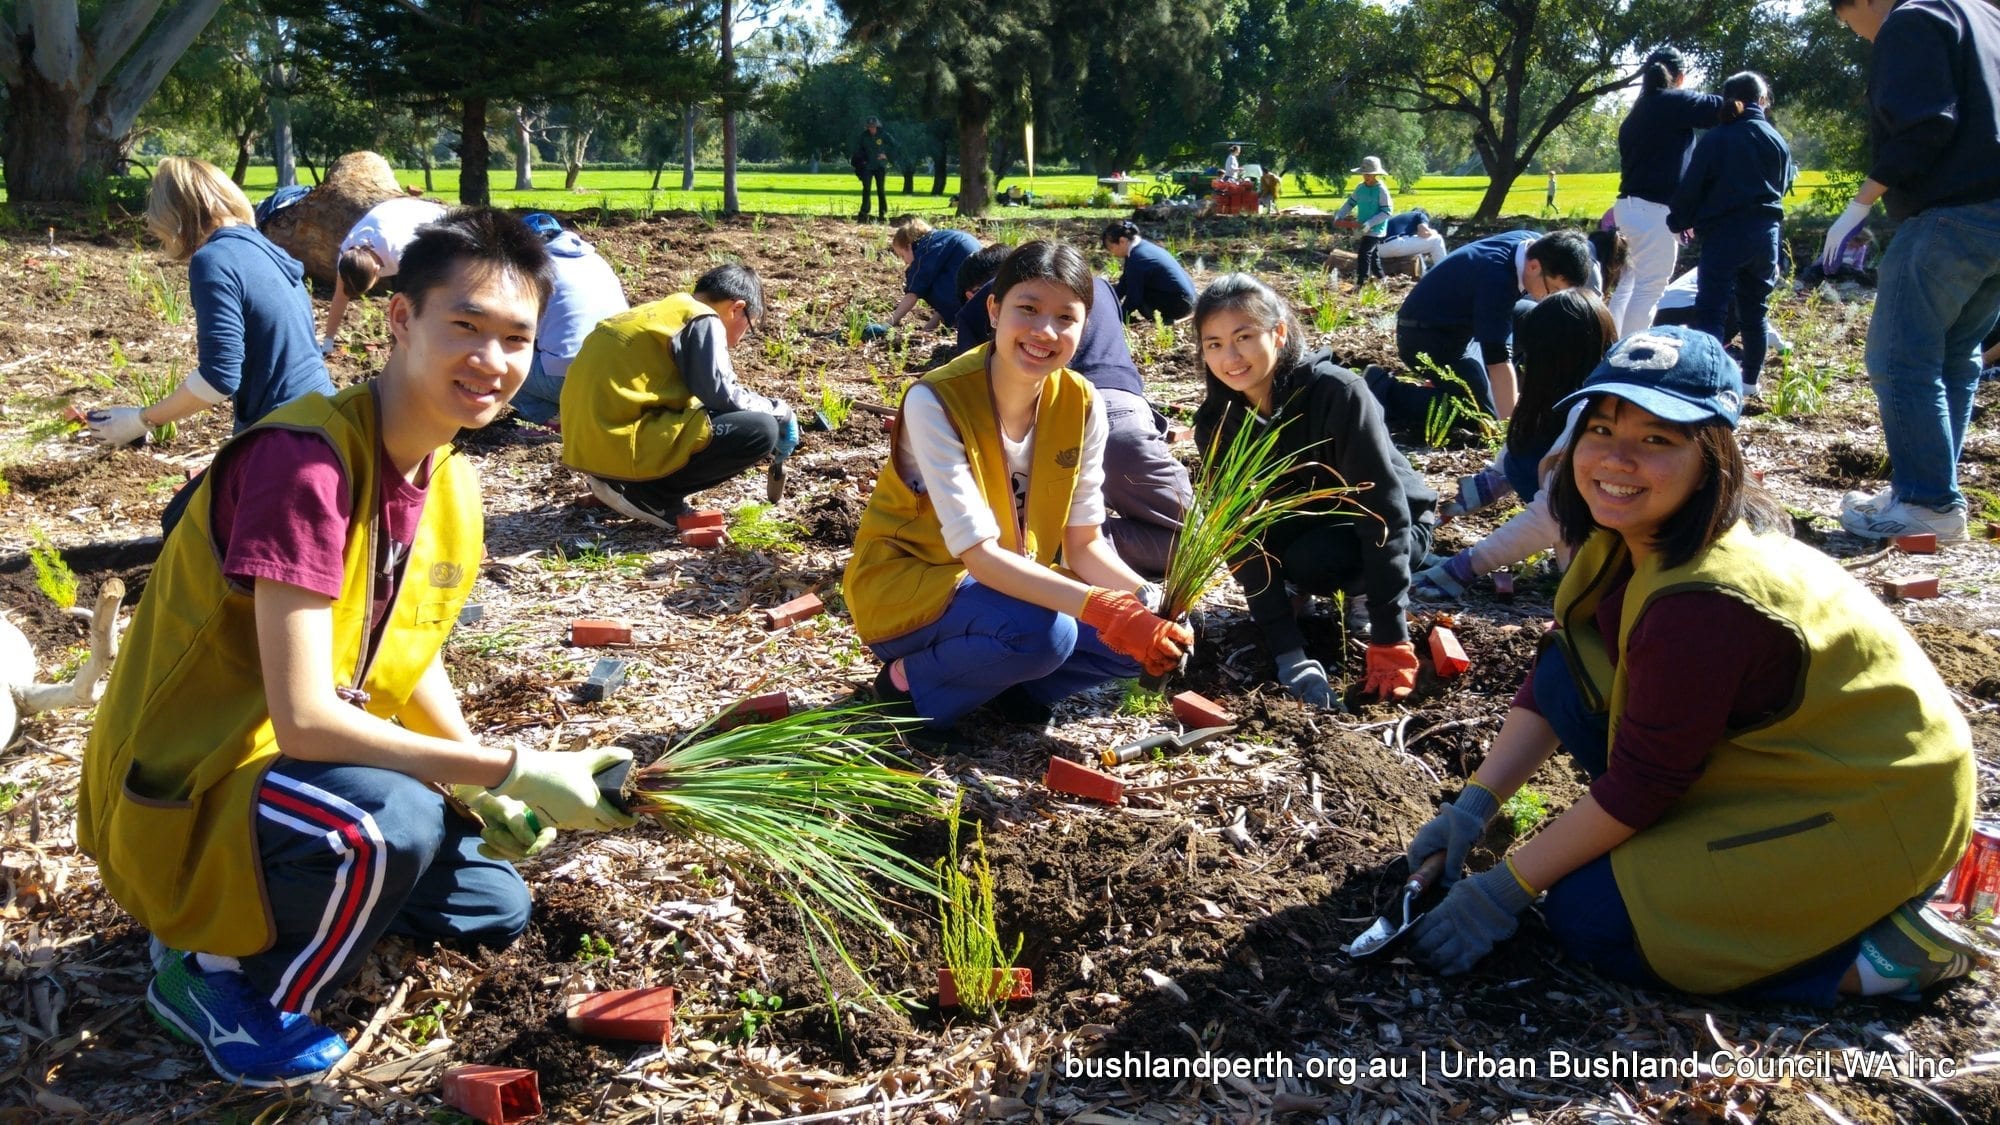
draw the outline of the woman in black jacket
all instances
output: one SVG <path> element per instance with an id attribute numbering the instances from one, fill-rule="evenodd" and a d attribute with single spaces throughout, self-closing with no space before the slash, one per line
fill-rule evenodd
<path id="1" fill-rule="evenodd" d="M 1414 689 L 1418 660 L 1404 620 L 1413 561 L 1424 559 L 1431 542 L 1436 498 L 1390 440 L 1379 406 L 1359 375 L 1333 363 L 1328 351 L 1306 353 L 1304 334 L 1288 304 L 1270 288 L 1246 274 L 1228 274 L 1211 283 L 1195 306 L 1194 323 L 1208 390 L 1195 419 L 1196 440 L 1205 451 L 1226 449 L 1242 425 L 1281 427 L 1278 454 L 1298 453 L 1303 467 L 1285 487 L 1305 489 L 1350 486 L 1357 490 L 1343 502 L 1331 500 L 1275 523 L 1255 548 L 1233 562 L 1235 574 L 1277 664 L 1278 678 L 1299 699 L 1326 710 L 1341 707 L 1320 661 L 1308 657 L 1286 583 L 1309 595 L 1365 595 L 1369 630 L 1364 690 L 1383 699 L 1403 699 Z"/>

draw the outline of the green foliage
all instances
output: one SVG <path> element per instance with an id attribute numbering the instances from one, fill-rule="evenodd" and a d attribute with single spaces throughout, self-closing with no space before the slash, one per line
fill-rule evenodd
<path id="1" fill-rule="evenodd" d="M 824 415 L 832 427 L 837 430 L 844 426 L 852 410 L 852 403 L 828 378 L 826 369 L 823 364 L 817 371 L 817 395 L 806 395 L 807 401 L 816 401 L 818 411 Z"/>
<path id="2" fill-rule="evenodd" d="M 1495 419 L 1476 406 L 1471 388 L 1452 370 L 1435 362 L 1427 355 L 1418 355 L 1418 366 L 1437 386 L 1455 391 L 1432 399 L 1427 408 L 1424 434 L 1426 444 L 1434 448 L 1443 448 L 1458 427 L 1465 425 L 1475 428 L 1489 444 L 1504 436 L 1504 430 Z"/>
<path id="3" fill-rule="evenodd" d="M 603 937 L 594 933 L 586 933 L 580 938 L 577 959 L 585 964 L 602 961 L 607 962 L 615 959 L 617 950 L 614 945 Z"/>
<path id="4" fill-rule="evenodd" d="M 441 1000 L 432 1004 L 429 1008 L 407 1018 L 402 1023 L 403 1032 L 413 1046 L 421 1047 L 446 1035 L 444 1021 L 450 1010 L 446 1001 Z"/>
<path id="5" fill-rule="evenodd" d="M 1780 372 L 1769 401 L 1772 412 L 1781 417 L 1820 413 L 1825 404 L 1825 397 L 1833 382 L 1835 371 L 1830 365 L 1794 361 L 1788 356 L 1781 364 Z"/>
<path id="6" fill-rule="evenodd" d="M 994 879 L 983 839 L 983 829 L 975 820 L 975 840 L 969 858 L 960 851 L 961 802 L 955 800 L 945 819 L 949 830 L 949 851 L 935 863 L 941 909 L 941 953 L 946 967 L 952 971 L 962 1009 L 977 1016 L 1002 1005 L 1013 986 L 1011 970 L 1025 939 L 1019 934 L 1011 951 L 1006 949 L 999 935 L 995 913 Z"/>
<path id="7" fill-rule="evenodd" d="M 1172 353 L 1178 342 L 1176 326 L 1163 320 L 1162 314 L 1156 311 L 1153 316 L 1153 335 L 1154 355 L 1163 357 Z"/>
<path id="8" fill-rule="evenodd" d="M 729 532 L 730 541 L 743 548 L 789 552 L 798 550 L 797 538 L 804 533 L 804 528 L 796 522 L 783 519 L 774 514 L 776 508 L 770 504 L 754 502 L 735 508 Z"/>
<path id="9" fill-rule="evenodd" d="M 12 782 L 0 782 L 0 815 L 11 810 L 20 797 L 22 790 L 19 784 Z"/>
<path id="10" fill-rule="evenodd" d="M 1166 703 L 1164 691 L 1148 689 L 1139 679 L 1120 680 L 1120 695 L 1117 714 L 1133 717 L 1142 717 L 1160 714 L 1165 709 Z"/>
<path id="11" fill-rule="evenodd" d="M 1549 803 L 1547 797 L 1531 787 L 1523 786 L 1501 806 L 1501 815 L 1509 821 L 1516 836 L 1524 836 L 1544 821 L 1549 814 Z"/>
<path id="12" fill-rule="evenodd" d="M 178 282 L 169 278 L 163 269 L 156 266 L 147 287 L 148 306 L 169 326 L 179 326 L 186 321 L 190 308 L 189 295 Z"/>
<path id="13" fill-rule="evenodd" d="M 873 364 L 866 366 L 866 372 L 876 391 L 881 404 L 894 408 L 899 408 L 908 384 L 899 379 L 892 384 Z"/>
<path id="14" fill-rule="evenodd" d="M 1218 448 L 1220 430 L 1202 456 L 1202 463 L 1180 531 L 1175 536 L 1164 581 L 1164 603 L 1161 616 L 1174 621 L 1194 607 L 1217 580 L 1217 570 L 1287 514 L 1312 506 L 1349 511 L 1364 519 L 1376 518 L 1350 499 L 1353 487 L 1286 488 L 1288 475 L 1305 470 L 1296 454 L 1278 454 L 1278 438 L 1289 421 L 1262 427 L 1243 419 L 1226 447 Z"/>
<path id="15" fill-rule="evenodd" d="M 755 988 L 747 988 L 736 992 L 735 998 L 739 1006 L 738 1023 L 726 1033 L 725 1037 L 729 1042 L 746 1045 L 753 1042 L 772 1017 L 785 1009 L 782 996 L 776 993 L 766 994 Z"/>
<path id="16" fill-rule="evenodd" d="M 45 530 L 38 527 L 32 531 L 32 541 L 28 549 L 29 558 L 35 572 L 37 588 L 58 607 L 66 611 L 77 605 L 78 579 L 58 548 L 52 543 Z"/>

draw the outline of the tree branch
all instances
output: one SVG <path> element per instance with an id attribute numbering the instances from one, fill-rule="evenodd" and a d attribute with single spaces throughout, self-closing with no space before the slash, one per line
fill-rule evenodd
<path id="1" fill-rule="evenodd" d="M 32 66 L 44 79 L 61 88 L 76 89 L 80 87 L 78 71 L 81 59 L 78 10 L 75 0 L 28 0 L 24 5 L 35 42 Z"/>
<path id="2" fill-rule="evenodd" d="M 456 25 L 440 17 L 433 12 L 411 0 L 392 0 L 396 5 L 410 12 L 435 27 L 442 28 L 452 28 Z"/>
<path id="3" fill-rule="evenodd" d="M 125 0 L 125 2 L 107 7 L 98 17 L 92 45 L 94 73 L 89 84 L 93 87 L 102 82 L 139 39 L 160 9 L 162 0 Z"/>
<path id="4" fill-rule="evenodd" d="M 175 6 L 156 23 L 143 42 L 118 69 L 107 101 L 106 112 L 111 137 L 120 137 L 126 133 L 169 71 L 213 18 L 222 4 L 222 0 L 178 0 Z"/>

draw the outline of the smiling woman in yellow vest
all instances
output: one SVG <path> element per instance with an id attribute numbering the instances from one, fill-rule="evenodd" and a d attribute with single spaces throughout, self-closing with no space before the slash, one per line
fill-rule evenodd
<path id="1" fill-rule="evenodd" d="M 1553 511 L 1577 554 L 1556 597 L 1557 627 L 1488 755 L 1461 796 L 1412 839 L 1413 863 L 1443 851 L 1451 894 L 1414 929 L 1415 952 L 1440 972 L 1463 972 L 1515 929 L 1516 917 L 1544 889 L 1549 927 L 1567 953 L 1622 981 L 1792 1003 L 1831 1004 L 1842 994 L 1909 993 L 1968 972 L 1976 951 L 1923 900 L 1966 849 L 1974 804 L 1970 733 L 1941 678 L 1905 628 L 1839 564 L 1785 536 L 1786 513 L 1750 478 L 1734 433 L 1742 401 L 1740 368 L 1710 335 L 1663 326 L 1622 340 L 1569 402 L 1586 404 L 1550 494 Z M 1561 744 L 1593 778 L 1590 791 L 1502 864 L 1458 882 L 1466 854 L 1497 810 Z"/>
<path id="2" fill-rule="evenodd" d="M 1002 263 L 989 300 L 994 339 L 926 375 L 904 398 L 889 463 L 878 476 L 842 586 L 858 632 L 885 664 L 876 682 L 876 698 L 928 720 L 935 737 L 968 712 L 1004 693 L 1003 714 L 1021 721 L 1046 722 L 1056 701 L 1109 679 L 1171 669 L 1192 642 L 1191 632 L 1148 611 L 1159 599 L 1100 536 L 1105 412 L 1089 383 L 1064 367 L 1076 350 L 1093 295 L 1093 278 L 1081 255 L 1066 245 L 1039 241 L 1023 244 Z"/>
<path id="3" fill-rule="evenodd" d="M 505 944 L 526 928 L 529 894 L 507 859 L 526 858 L 562 829 L 630 824 L 599 797 L 591 777 L 629 751 L 550 753 L 481 743 L 467 727 L 438 654 L 471 588 L 483 550 L 479 483 L 468 461 L 448 445 L 461 430 L 488 424 L 526 377 L 537 316 L 550 287 L 547 252 L 516 218 L 477 208 L 425 227 L 403 254 L 404 287 L 387 305 L 394 350 L 380 378 L 329 397 L 313 394 L 280 408 L 223 448 L 161 552 L 89 737 L 78 804 L 78 843 L 96 859 L 106 889 L 159 943 L 147 1006 L 174 1035 L 200 1045 L 218 1075 L 249 1086 L 282 1086 L 315 1079 L 347 1050 L 341 1037 L 311 1019 L 311 1009 L 354 975 L 384 932 Z"/>

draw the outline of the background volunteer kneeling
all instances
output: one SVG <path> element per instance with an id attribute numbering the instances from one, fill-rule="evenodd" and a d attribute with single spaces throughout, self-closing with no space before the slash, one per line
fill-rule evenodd
<path id="1" fill-rule="evenodd" d="M 906 393 L 889 464 L 878 478 L 842 583 L 857 630 L 885 665 L 876 682 L 877 696 L 942 727 L 1006 691 L 1013 717 L 1044 722 L 1054 702 L 1109 679 L 1174 667 L 1193 639 L 1189 629 L 1154 616 L 1158 588 L 1147 588 L 1103 538 L 1102 462 L 1107 430 L 1102 402 L 1088 382 L 1065 367 L 1077 348 L 1094 294 L 1092 275 L 1080 254 L 1065 245 L 1036 240 L 1022 245 L 1003 262 L 988 299 L 994 339 L 929 373 Z M 1054 567 L 1058 551 L 1072 577 Z"/>
<path id="2" fill-rule="evenodd" d="M 1837 563 L 1781 533 L 1789 518 L 1750 478 L 1734 434 L 1742 393 L 1739 367 L 1709 334 L 1668 326 L 1624 339 L 1572 399 L 1587 405 L 1550 492 L 1565 539 L 1580 546 L 1555 602 L 1558 626 L 1466 792 L 1417 834 L 1409 850 L 1413 864 L 1443 850 L 1449 882 L 1497 809 L 1561 743 L 1593 778 L 1590 791 L 1502 864 L 1463 881 L 1413 930 L 1416 953 L 1443 973 L 1463 972 L 1516 929 L 1516 916 L 1545 888 L 1549 926 L 1568 954 L 1621 981 L 1824 1005 L 1840 994 L 1908 991 L 1968 971 L 1974 950 L 1918 898 L 1953 866 L 1968 842 L 1974 798 L 1969 731 L 1941 679 L 1904 627 Z"/>

